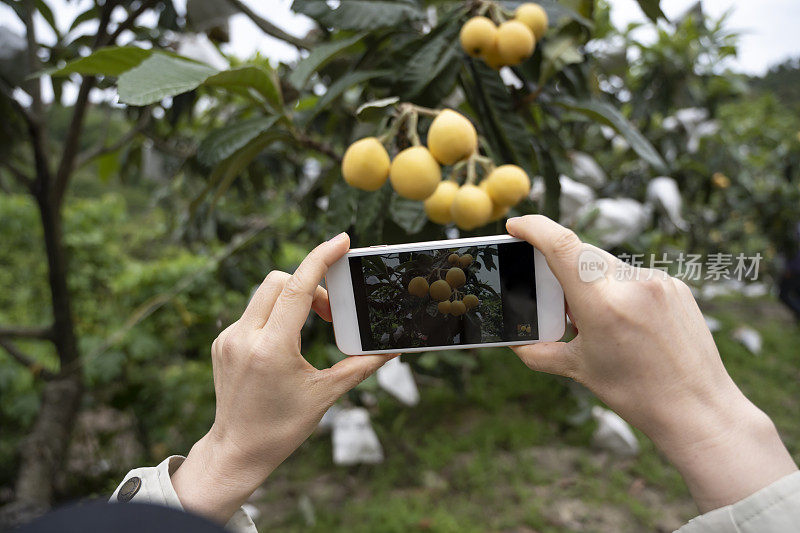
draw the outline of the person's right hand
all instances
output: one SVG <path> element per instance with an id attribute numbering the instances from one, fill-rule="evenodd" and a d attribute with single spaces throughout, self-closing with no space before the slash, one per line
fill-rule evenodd
<path id="1" fill-rule="evenodd" d="M 621 280 L 616 274 L 619 269 L 631 269 L 608 253 L 579 240 L 575 233 L 543 216 L 533 215 L 509 219 L 507 223 L 509 233 L 532 244 L 542 252 L 564 290 L 570 316 L 579 332 L 571 342 L 541 343 L 513 348 L 531 369 L 566 376 L 584 384 L 612 409 L 651 438 L 681 472 L 701 512 L 735 502 L 797 469 L 770 419 L 742 394 L 724 367 L 711 334 L 687 284 L 656 270 L 634 268 Z M 583 251 L 608 265 L 605 276 L 593 282 L 582 282 L 577 268 Z"/>

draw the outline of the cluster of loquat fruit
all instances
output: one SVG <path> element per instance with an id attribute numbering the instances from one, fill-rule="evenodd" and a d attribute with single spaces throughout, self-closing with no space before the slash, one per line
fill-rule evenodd
<path id="1" fill-rule="evenodd" d="M 382 187 L 387 177 L 398 196 L 423 202 L 427 217 L 433 222 L 444 225 L 453 222 L 462 230 L 471 230 L 503 217 L 509 209 L 527 196 L 530 190 L 530 180 L 524 170 L 518 166 L 509 164 L 496 167 L 489 159 L 478 154 L 478 138 L 475 126 L 465 117 L 452 109 L 432 110 L 408 104 L 399 104 L 400 111 L 393 125 L 392 139 L 402 123 L 406 123 L 413 146 L 400 150 L 392 160 L 383 144 L 386 138 L 366 137 L 351 144 L 345 152 L 342 161 L 342 174 L 349 186 L 368 191 L 375 191 Z M 421 143 L 416 129 L 418 112 L 435 116 L 427 132 L 427 146 Z M 485 177 L 476 185 L 475 163 L 482 165 Z M 452 166 L 451 176 L 443 181 L 441 165 Z M 462 185 L 458 180 L 459 172 L 466 167 L 466 179 Z"/>
<path id="2" fill-rule="evenodd" d="M 459 290 L 466 282 L 466 275 L 464 270 L 469 268 L 473 262 L 473 256 L 469 254 L 460 255 L 453 253 L 448 256 L 448 263 L 452 266 L 447 269 L 444 279 L 441 279 L 441 269 L 437 269 L 439 278 L 429 284 L 427 277 L 418 276 L 411 279 L 407 288 L 408 292 L 413 296 L 420 298 L 430 297 L 434 301 L 438 302 L 437 307 L 439 314 L 446 315 L 460 316 L 472 309 L 477 308 L 480 304 L 480 300 L 473 294 L 463 294 Z"/>
<path id="3" fill-rule="evenodd" d="M 467 54 L 473 57 L 480 57 L 492 68 L 498 70 L 504 66 L 514 66 L 520 64 L 533 54 L 536 45 L 548 30 L 548 18 L 546 12 L 540 5 L 533 3 L 524 3 L 516 9 L 513 19 L 504 21 L 498 25 L 491 18 L 481 15 L 473 17 L 464 24 L 460 33 L 461 46 Z M 498 7 L 489 3 L 489 7 Z M 494 9 L 496 13 L 500 10 Z"/>

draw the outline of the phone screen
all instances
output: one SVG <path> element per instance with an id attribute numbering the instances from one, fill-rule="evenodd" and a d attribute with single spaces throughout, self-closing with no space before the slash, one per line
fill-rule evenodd
<path id="1" fill-rule="evenodd" d="M 351 257 L 349 261 L 362 347 L 364 351 L 534 340 L 538 340 L 536 287 L 533 246 L 524 242 L 398 252 Z"/>

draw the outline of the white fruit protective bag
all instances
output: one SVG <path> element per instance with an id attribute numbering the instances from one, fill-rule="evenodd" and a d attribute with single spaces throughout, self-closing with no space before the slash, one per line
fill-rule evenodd
<path id="1" fill-rule="evenodd" d="M 599 406 L 592 407 L 592 416 L 596 421 L 598 425 L 593 435 L 593 441 L 596 446 L 621 456 L 634 456 L 638 454 L 639 450 L 639 444 L 633 432 L 628 424 L 624 420 L 611 410 L 605 409 Z"/>
<path id="2" fill-rule="evenodd" d="M 332 435 L 334 463 L 338 465 L 371 464 L 381 463 L 384 457 L 380 442 L 370 423 L 368 410 L 360 407 L 344 408 L 336 414 L 333 420 L 333 431 Z"/>
<path id="3" fill-rule="evenodd" d="M 379 386 L 393 396 L 402 403 L 408 406 L 414 406 L 418 404 L 419 400 L 419 393 L 409 364 L 401 362 L 398 356 L 386 362 L 377 372 L 376 375 Z"/>

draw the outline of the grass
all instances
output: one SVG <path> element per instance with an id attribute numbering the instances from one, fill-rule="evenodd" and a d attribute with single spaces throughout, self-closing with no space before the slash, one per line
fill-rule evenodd
<path id="1" fill-rule="evenodd" d="M 568 422 L 579 406 L 567 380 L 531 372 L 507 350 L 462 353 L 479 363 L 460 388 L 436 382 L 421 384 L 421 403 L 409 409 L 384 396 L 372 411 L 374 425 L 387 457 L 382 465 L 345 468 L 332 466 L 330 437 L 315 435 L 268 479 L 253 501 L 261 512 L 259 530 L 304 531 L 431 531 L 435 532 L 510 531 L 672 531 L 697 513 L 680 476 L 641 434 L 642 453 L 634 459 L 619 459 L 591 447 L 592 422 L 576 425 Z M 723 328 L 715 336 L 727 368 L 746 394 L 774 420 L 795 459 L 800 459 L 800 330 L 773 300 L 731 300 L 708 305 L 707 312 L 722 321 Z M 729 336 L 732 330 L 746 322 L 763 335 L 764 350 L 756 357 Z"/>

